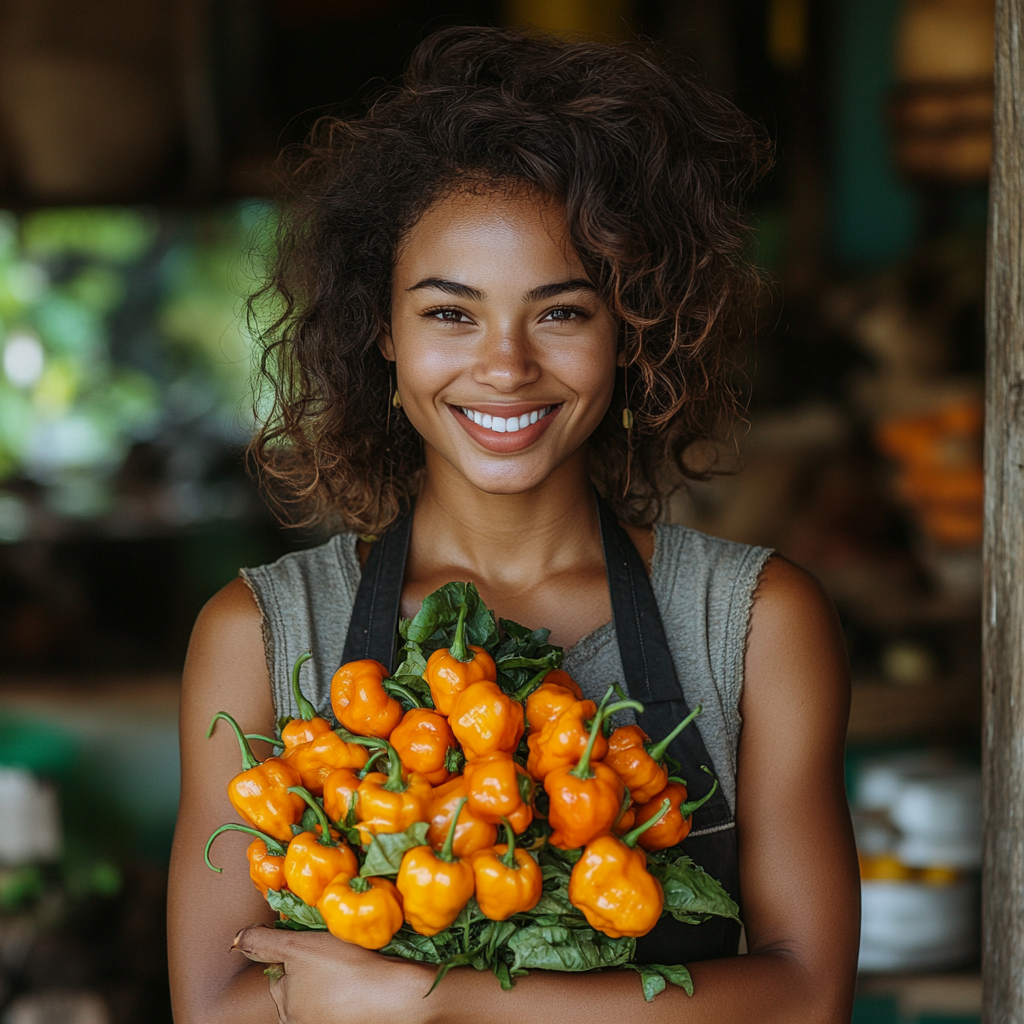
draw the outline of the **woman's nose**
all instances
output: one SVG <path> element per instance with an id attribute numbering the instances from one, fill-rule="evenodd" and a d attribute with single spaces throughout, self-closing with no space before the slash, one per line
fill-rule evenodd
<path id="1" fill-rule="evenodd" d="M 523 385 L 535 382 L 540 377 L 540 367 L 535 357 L 535 353 L 525 330 L 519 325 L 512 323 L 503 323 L 488 331 L 483 338 L 474 373 L 474 379 L 479 383 L 487 384 L 502 392 L 513 392 Z"/>

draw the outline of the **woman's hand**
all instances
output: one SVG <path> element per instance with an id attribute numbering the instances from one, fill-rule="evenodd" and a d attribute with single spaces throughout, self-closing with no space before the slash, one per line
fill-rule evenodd
<path id="1" fill-rule="evenodd" d="M 326 932 L 294 932 L 253 925 L 238 932 L 232 947 L 254 961 L 267 964 L 270 992 L 283 1024 L 317 1024 L 344 1019 L 392 1019 L 414 1024 L 423 1017 L 425 995 L 433 982 L 433 968 L 412 962 L 390 958 L 338 939 Z"/>

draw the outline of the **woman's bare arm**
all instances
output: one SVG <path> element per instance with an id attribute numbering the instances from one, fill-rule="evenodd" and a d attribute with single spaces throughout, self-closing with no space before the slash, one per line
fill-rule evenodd
<path id="1" fill-rule="evenodd" d="M 388 961 L 320 935 L 287 936 L 261 928 L 246 930 L 238 944 L 254 959 L 286 961 L 286 975 L 272 985 L 284 1020 L 324 1022 L 387 1012 L 409 1022 L 480 1024 L 529 1019 L 559 1020 L 561 1024 L 643 1021 L 653 1024 L 751 1024 L 839 1024 L 850 1019 L 857 949 L 859 890 L 854 849 L 843 782 L 842 758 L 849 707 L 849 680 L 844 644 L 834 611 L 818 585 L 806 573 L 775 557 L 763 573 L 755 602 L 747 653 L 737 811 L 748 955 L 691 965 L 696 994 L 691 998 L 672 985 L 649 1004 L 643 1001 L 637 976 L 624 972 L 573 975 L 538 971 L 518 981 L 512 992 L 500 992 L 493 977 L 465 968 L 455 969 L 428 999 L 418 998 L 429 986 L 431 969 Z"/>
<path id="2" fill-rule="evenodd" d="M 203 852 L 207 838 L 220 824 L 239 820 L 226 795 L 226 783 L 241 769 L 237 740 L 224 722 L 219 724 L 210 740 L 204 737 L 212 716 L 219 710 L 229 711 L 247 732 L 274 733 L 274 713 L 261 631 L 261 618 L 250 590 L 238 579 L 214 596 L 201 612 L 194 629 L 184 671 L 180 717 L 181 797 L 171 862 L 168 914 L 169 957 L 175 1021 L 179 1024 L 233 1023 L 276 1024 L 278 1016 L 261 969 L 230 950 L 235 933 L 247 923 L 270 923 L 275 917 L 248 877 L 245 850 L 251 838 L 242 833 L 227 833 L 219 837 L 210 855 L 223 872 L 215 875 L 204 863 Z M 270 754 L 265 744 L 254 744 L 254 751 L 260 758 Z"/>

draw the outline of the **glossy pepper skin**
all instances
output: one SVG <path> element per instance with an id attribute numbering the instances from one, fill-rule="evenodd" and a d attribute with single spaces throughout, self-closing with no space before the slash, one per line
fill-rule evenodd
<path id="1" fill-rule="evenodd" d="M 624 701 L 602 709 L 595 714 L 588 741 L 588 745 L 576 766 L 556 768 L 545 777 L 544 787 L 549 797 L 549 822 L 553 831 L 548 841 L 554 846 L 566 849 L 574 849 L 583 846 L 599 834 L 610 831 L 621 813 L 626 790 L 619 776 L 604 763 L 592 761 L 592 753 L 604 719 L 623 707 L 631 707 L 643 711 L 642 705 L 632 701 Z"/>
<path id="2" fill-rule="evenodd" d="M 439 850 L 444 846 L 456 807 L 468 794 L 465 777 L 460 774 L 434 790 L 429 819 L 428 840 L 433 847 Z M 453 844 L 453 852 L 460 857 L 468 857 L 479 850 L 494 846 L 497 839 L 497 826 L 475 816 L 467 805 L 463 809 L 459 817 Z"/>
<path id="3" fill-rule="evenodd" d="M 343 768 L 331 773 L 325 781 L 323 787 L 324 810 L 331 821 L 346 824 L 361 781 L 357 773 L 351 769 Z"/>
<path id="4" fill-rule="evenodd" d="M 461 744 L 467 760 L 477 760 L 495 751 L 514 752 L 525 728 L 522 705 L 505 694 L 495 682 L 487 680 L 474 683 L 466 688 L 455 698 L 448 721 L 455 736 Z"/>
<path id="5" fill-rule="evenodd" d="M 317 814 L 319 824 L 314 831 L 305 831 L 295 836 L 288 845 L 283 871 L 288 888 L 310 906 L 315 906 L 329 883 L 341 873 L 351 877 L 359 872 L 358 861 L 353 851 L 329 826 L 325 815 L 308 792 L 301 787 L 295 787 L 296 791 L 308 799 L 308 804 Z"/>
<path id="6" fill-rule="evenodd" d="M 539 687 L 527 698 L 525 708 L 528 732 L 531 734 L 539 732 L 547 722 L 557 717 L 574 703 L 583 699 L 582 690 L 566 672 L 558 668 L 548 673 Z"/>
<path id="7" fill-rule="evenodd" d="M 397 752 L 404 767 L 409 771 L 419 773 L 434 787 L 446 782 L 450 775 L 446 762 L 449 750 L 456 746 L 455 738 L 444 715 L 432 710 L 423 708 L 413 708 L 405 713 L 401 721 L 391 734 L 389 740 Z"/>
<path id="8" fill-rule="evenodd" d="M 284 846 L 271 837 L 253 828 L 233 823 L 229 823 L 216 829 L 207 842 L 204 856 L 207 866 L 218 873 L 222 873 L 222 869 L 212 864 L 209 855 L 213 843 L 218 836 L 227 831 L 239 831 L 255 837 L 249 845 L 246 852 L 250 877 L 265 899 L 269 889 L 279 890 L 285 887 L 283 871 L 286 850 Z"/>
<path id="9" fill-rule="evenodd" d="M 334 674 L 331 684 L 331 701 L 335 716 L 344 728 L 358 735 L 387 739 L 402 717 L 402 709 L 400 703 L 385 692 L 382 684 L 387 675 L 387 669 L 380 663 L 370 658 L 343 664 Z"/>
<path id="10" fill-rule="evenodd" d="M 225 712 L 218 712 L 213 718 L 206 734 L 209 738 L 219 718 L 227 721 L 236 734 L 242 756 L 243 770 L 230 781 L 227 788 L 229 799 L 238 814 L 256 828 L 282 843 L 288 843 L 292 837 L 291 825 L 299 823 L 306 806 L 301 798 L 290 792 L 290 787 L 300 784 L 301 780 L 296 770 L 280 758 L 270 757 L 261 763 L 255 758 L 237 722 Z"/>
<path id="11" fill-rule="evenodd" d="M 533 795 L 533 780 L 527 772 L 515 762 L 509 753 L 498 751 L 477 760 L 469 761 L 465 764 L 463 771 L 468 799 L 468 810 L 476 817 L 497 825 L 501 820 L 518 814 L 520 820 L 528 818 L 523 826 L 515 830 L 520 833 L 532 820 L 532 809 L 525 816 L 522 810 L 531 808 Z"/>
<path id="12" fill-rule="evenodd" d="M 404 854 L 395 884 L 402 896 L 405 919 L 417 933 L 428 936 L 436 935 L 453 923 L 474 892 L 474 872 L 470 863 L 455 856 L 453 852 L 453 843 L 457 820 L 466 800 L 463 796 L 453 815 L 445 843 L 440 851 L 436 851 L 430 846 L 415 847 Z"/>
<path id="13" fill-rule="evenodd" d="M 388 944 L 403 924 L 402 899 L 395 885 L 387 879 L 375 877 L 365 878 L 340 875 L 325 888 L 317 906 L 331 934 L 338 938 L 372 950 L 379 949 Z"/>
<path id="14" fill-rule="evenodd" d="M 401 832 L 417 821 L 428 821 L 433 792 L 426 779 L 414 772 L 403 778 L 402 765 L 394 749 L 388 746 L 390 773 L 370 772 L 362 780 L 358 788 L 356 813 L 357 823 L 363 845 L 368 846 L 374 834 Z"/>
<path id="15" fill-rule="evenodd" d="M 654 798 L 636 807 L 636 826 L 643 825 L 659 814 L 664 800 L 669 800 L 669 810 L 639 838 L 639 844 L 648 851 L 666 849 L 676 845 L 686 838 L 692 827 L 692 813 L 706 802 L 716 790 L 718 784 L 716 779 L 711 790 L 700 800 L 687 802 L 688 790 L 681 782 L 671 781 Z"/>
<path id="16" fill-rule="evenodd" d="M 554 768 L 575 766 L 589 743 L 589 729 L 586 723 L 596 717 L 598 707 L 590 700 L 573 702 L 567 709 L 544 725 L 540 732 L 530 735 L 527 740 L 529 750 L 527 768 L 532 777 L 542 782 Z M 593 760 L 601 760 L 607 752 L 607 741 L 603 735 L 598 735 L 592 753 Z"/>
<path id="17" fill-rule="evenodd" d="M 284 758 L 299 773 L 303 786 L 318 796 L 322 794 L 325 781 L 334 771 L 344 768 L 358 770 L 366 765 L 368 758 L 367 749 L 363 746 L 346 742 L 332 730 L 315 736 L 311 741 L 294 747 Z"/>
<path id="18" fill-rule="evenodd" d="M 428 684 L 435 709 L 444 716 L 450 716 L 453 703 L 458 694 L 474 683 L 484 680 L 497 680 L 497 669 L 491 656 L 482 648 L 465 644 L 465 626 L 468 606 L 465 596 L 460 607 L 459 616 L 451 647 L 438 649 L 430 655 L 423 677 Z"/>
<path id="19" fill-rule="evenodd" d="M 612 938 L 643 936 L 652 930 L 660 918 L 664 901 L 664 894 L 660 884 L 646 869 L 646 857 L 643 851 L 633 848 L 639 828 L 620 839 L 608 834 L 600 835 L 588 842 L 570 875 L 568 894 L 570 902 L 582 912 L 591 926 Z"/>
<path id="20" fill-rule="evenodd" d="M 539 863 L 525 850 L 516 848 L 512 826 L 507 820 L 503 823 L 506 835 L 506 843 L 474 853 L 470 860 L 473 869 L 477 902 L 485 916 L 496 921 L 503 921 L 515 914 L 532 910 L 538 903 L 542 894 L 543 878 Z"/>
<path id="21" fill-rule="evenodd" d="M 614 730 L 608 740 L 608 752 L 604 759 L 605 763 L 614 769 L 629 789 L 635 803 L 642 804 L 654 798 L 665 786 L 669 779 L 668 771 L 662 761 L 669 744 L 702 711 L 700 705 L 672 730 L 670 734 L 656 744 L 651 744 L 646 733 L 638 725 L 628 725 Z"/>
<path id="22" fill-rule="evenodd" d="M 299 683 L 299 672 L 304 663 L 312 658 L 312 653 L 307 651 L 298 658 L 292 670 L 292 691 L 300 716 L 292 719 L 281 729 L 281 738 L 285 757 L 297 746 L 312 740 L 318 735 L 331 731 L 331 724 L 326 720 L 316 715 L 316 711 L 302 693 Z"/>

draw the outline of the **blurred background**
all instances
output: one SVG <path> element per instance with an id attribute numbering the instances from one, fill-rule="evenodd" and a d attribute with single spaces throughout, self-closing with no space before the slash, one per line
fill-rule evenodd
<path id="1" fill-rule="evenodd" d="M 752 404 L 727 476 L 677 495 L 669 516 L 725 538 L 773 546 L 821 578 L 841 612 L 855 675 L 847 772 L 861 855 L 865 907 L 856 1024 L 979 1020 L 978 935 L 982 369 L 986 185 L 991 146 L 993 2 L 985 0 L 226 0 L 0 0 L 0 1011 L 8 1022 L 65 1021 L 99 1024 L 170 1021 L 163 929 L 166 868 L 177 803 L 176 694 L 190 627 L 201 604 L 239 570 L 323 539 L 278 528 L 245 475 L 240 453 L 252 422 L 248 333 L 242 298 L 258 277 L 275 216 L 273 156 L 326 112 L 358 113 L 428 31 L 449 23 L 526 25 L 601 38 L 647 37 L 680 62 L 694 62 L 778 141 L 778 169 L 754 200 L 755 257 L 772 282 L 756 314 L 761 340 L 746 360 Z"/>

